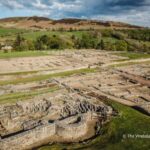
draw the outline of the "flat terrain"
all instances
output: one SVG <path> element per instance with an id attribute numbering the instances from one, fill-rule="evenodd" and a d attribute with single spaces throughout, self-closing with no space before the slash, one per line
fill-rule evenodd
<path id="1" fill-rule="evenodd" d="M 13 106 L 17 103 L 16 107 L 21 106 L 28 106 L 28 104 L 44 107 L 45 103 L 43 104 L 42 100 L 46 100 L 51 101 L 54 106 L 53 110 L 57 110 L 67 103 L 70 107 L 74 107 L 74 102 L 82 99 L 95 106 L 96 104 L 110 106 L 117 112 L 116 116 L 112 117 L 101 130 L 99 135 L 94 139 L 84 143 L 85 144 L 62 145 L 64 144 L 49 145 L 45 147 L 39 148 L 39 150 L 50 150 L 56 149 L 60 150 L 64 148 L 71 149 L 95 149 L 93 150 L 102 149 L 121 149 L 123 145 L 125 149 L 129 148 L 136 149 L 148 149 L 149 145 L 149 139 L 130 139 L 127 134 L 149 134 L 150 128 L 149 130 L 150 117 L 149 119 L 150 109 L 150 58 L 148 54 L 141 55 L 133 53 L 112 52 L 97 50 L 64 50 L 66 51 L 44 52 L 27 52 L 24 57 L 24 52 L 16 53 L 0 54 L 0 101 L 1 107 L 9 106 Z M 37 118 L 43 121 L 49 119 L 49 121 L 58 118 L 58 114 L 53 114 L 52 116 L 53 111 L 50 112 L 51 116 L 46 114 L 47 110 L 46 108 L 43 114 L 32 114 L 27 116 L 27 118 L 21 116 L 21 121 L 30 120 L 36 120 Z M 18 123 L 16 118 L 10 121 L 16 121 L 17 127 L 8 127 L 9 130 L 4 132 L 2 127 L 0 128 L 1 134 L 8 135 L 15 130 L 16 133 L 22 131 L 18 116 Z M 90 130 L 85 134 L 89 136 L 93 134 L 92 124 Z M 14 110 L 14 116 L 16 115 Z M 89 126 L 90 122 L 87 123 Z"/>
<path id="2" fill-rule="evenodd" d="M 32 55 L 34 56 L 34 52 L 28 55 L 26 56 L 29 56 L 30 55 L 31 57 L 20 58 L 0 59 L 0 72 L 3 73 L 19 72 L 43 70 L 61 70 L 65 71 L 69 69 L 88 68 L 88 65 L 93 65 L 97 63 L 101 63 L 111 62 L 119 58 L 119 56 L 113 56 L 109 57 L 109 53 L 108 52 L 104 52 L 100 54 L 99 53 L 98 51 L 92 51 L 86 52 L 86 50 L 81 50 L 83 51 L 75 51 L 69 52 L 61 51 L 55 52 L 55 53 L 48 56 L 44 56 L 34 57 L 33 58 Z M 42 55 L 46 54 L 46 52 L 36 53 L 35 51 L 35 56 Z M 12 56 L 13 58 L 13 54 L 12 52 Z M 47 54 L 48 55 L 48 51 Z"/>

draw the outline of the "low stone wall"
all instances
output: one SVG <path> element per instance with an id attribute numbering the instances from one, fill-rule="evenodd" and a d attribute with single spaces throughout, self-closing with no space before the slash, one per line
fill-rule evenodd
<path id="1" fill-rule="evenodd" d="M 2 150 L 20 150 L 20 148 L 23 150 L 30 149 L 34 147 L 40 146 L 40 145 L 49 143 L 50 142 L 77 142 L 86 140 L 95 135 L 96 133 L 95 126 L 96 128 L 96 123 L 100 121 L 99 120 L 97 114 L 95 118 L 92 113 L 87 113 L 82 116 L 82 122 L 81 120 L 80 124 L 70 124 L 63 125 L 60 120 L 56 123 L 49 124 L 37 127 L 35 129 L 27 131 L 6 139 L 2 139 L 0 143 L 0 148 L 1 146 Z M 69 118 L 68 121 L 70 120 Z"/>

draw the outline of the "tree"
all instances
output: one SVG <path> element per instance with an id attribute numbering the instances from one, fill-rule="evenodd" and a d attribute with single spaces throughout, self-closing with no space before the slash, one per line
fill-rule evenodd
<path id="1" fill-rule="evenodd" d="M 38 37 L 36 41 L 35 42 L 35 48 L 38 50 L 44 50 L 48 49 L 48 45 L 50 40 L 50 37 L 46 35 L 41 35 L 43 36 Z"/>
<path id="2" fill-rule="evenodd" d="M 76 38 L 77 37 L 73 34 L 71 37 L 72 40 L 75 40 Z"/>
<path id="3" fill-rule="evenodd" d="M 104 50 L 105 48 L 105 47 L 104 43 L 103 38 L 100 43 L 101 49 Z"/>
<path id="4" fill-rule="evenodd" d="M 18 34 L 16 38 L 16 45 L 19 46 L 22 44 L 20 43 L 24 41 L 24 40 L 23 36 L 22 38 L 20 34 Z"/>
<path id="5" fill-rule="evenodd" d="M 16 50 L 20 51 L 23 50 L 24 50 L 25 46 L 26 48 L 25 43 L 25 39 L 24 38 L 19 35 L 21 34 L 18 34 L 15 41 L 13 45 L 13 49 Z"/>
<path id="6" fill-rule="evenodd" d="M 96 38 L 90 33 L 86 33 L 82 34 L 82 35 L 81 39 L 78 39 L 77 43 L 78 41 L 78 47 L 76 48 L 84 48 L 88 49 L 93 48 L 97 48 L 98 40 L 98 38 Z"/>
<path id="7" fill-rule="evenodd" d="M 104 42 L 102 38 L 99 43 L 98 41 L 97 47 L 96 45 L 96 49 L 99 49 L 104 50 L 105 49 L 104 44 Z"/>
<path id="8" fill-rule="evenodd" d="M 35 50 L 35 46 L 33 41 L 29 41 L 28 39 L 27 43 L 28 47 L 28 50 Z"/>
<path id="9" fill-rule="evenodd" d="M 51 36 L 44 35 L 38 38 L 37 39 L 35 42 L 35 46 L 37 50 L 41 50 L 56 49 L 62 49 L 66 48 L 70 46 L 66 40 L 59 37 L 60 36 L 55 35 Z"/>
<path id="10" fill-rule="evenodd" d="M 50 39 L 51 38 L 47 35 L 43 35 L 39 38 L 39 42 L 40 41 L 44 44 L 48 44 Z"/>
<path id="11" fill-rule="evenodd" d="M 71 26 L 69 30 L 71 32 L 73 32 L 73 28 Z"/>
<path id="12" fill-rule="evenodd" d="M 0 42 L 0 51 L 2 47 L 1 43 Z"/>
<path id="13" fill-rule="evenodd" d="M 116 50 L 121 51 L 127 51 L 128 50 L 128 46 L 126 42 L 121 40 L 119 40 L 115 43 L 116 49 Z"/>
<path id="14" fill-rule="evenodd" d="M 112 34 L 112 38 L 113 37 L 119 40 L 123 40 L 127 38 L 127 35 L 125 33 L 119 32 L 114 31 Z"/>

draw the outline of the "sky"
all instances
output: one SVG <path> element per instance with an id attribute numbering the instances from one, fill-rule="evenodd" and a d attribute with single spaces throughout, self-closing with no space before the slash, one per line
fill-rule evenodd
<path id="1" fill-rule="evenodd" d="M 41 16 L 48 17 L 52 19 L 73 18 L 95 19 L 99 20 L 110 21 L 117 21 L 124 22 L 137 25 L 150 27 L 150 0 L 0 0 L 0 18 L 12 17 L 21 16 Z"/>

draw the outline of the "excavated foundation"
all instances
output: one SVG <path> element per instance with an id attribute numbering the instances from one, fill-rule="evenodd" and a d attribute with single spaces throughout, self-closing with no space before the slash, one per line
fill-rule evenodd
<path id="1" fill-rule="evenodd" d="M 113 114 L 113 109 L 110 107 L 99 101 L 93 100 L 91 104 L 91 99 L 80 95 L 76 93 L 71 93 L 66 95 L 57 95 L 48 99 L 45 99 L 19 102 L 15 104 L 2 105 L 0 108 L 0 133 L 1 137 L 0 146 L 3 150 L 20 150 L 24 150 L 29 149 L 53 142 L 65 143 L 80 142 L 91 138 L 98 134 L 103 124 L 107 122 Z"/>

